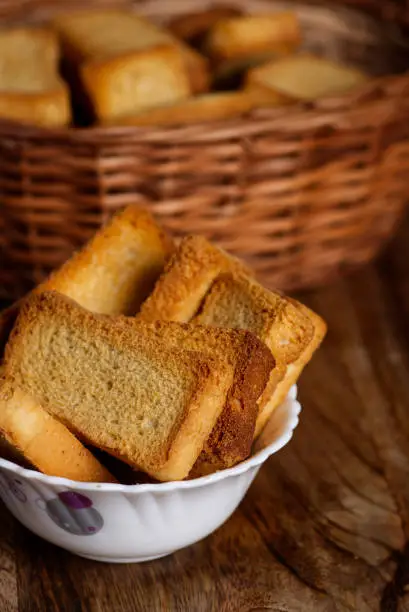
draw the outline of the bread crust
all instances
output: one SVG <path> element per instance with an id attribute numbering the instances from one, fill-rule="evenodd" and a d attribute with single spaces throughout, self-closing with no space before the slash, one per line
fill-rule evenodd
<path id="1" fill-rule="evenodd" d="M 305 347 L 297 359 L 291 364 L 287 366 L 285 373 L 284 378 L 278 382 L 270 399 L 265 395 L 260 404 L 261 409 L 256 424 L 254 436 L 257 438 L 265 427 L 272 413 L 277 407 L 283 403 L 290 389 L 297 381 L 305 367 L 312 358 L 314 353 L 318 349 L 326 335 L 327 327 L 326 323 L 320 316 L 298 301 L 288 297 L 289 302 L 298 309 L 302 316 L 308 318 L 312 325 L 313 329 L 313 334 L 311 340 Z"/>

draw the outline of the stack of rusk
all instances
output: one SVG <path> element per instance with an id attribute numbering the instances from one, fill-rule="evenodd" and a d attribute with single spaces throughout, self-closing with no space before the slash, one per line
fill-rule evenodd
<path id="1" fill-rule="evenodd" d="M 295 11 L 248 14 L 236 8 L 219 6 L 176 17 L 162 26 L 130 10 L 113 8 L 85 9 L 58 13 L 51 21 L 40 28 L 31 27 L 6 29 L 0 32 L 0 46 L 2 66 L 0 73 L 0 116 L 26 122 L 50 126 L 65 125 L 71 122 L 70 94 L 78 113 L 73 122 L 120 125 L 157 126 L 228 119 L 242 115 L 256 108 L 287 105 L 345 92 L 363 83 L 368 78 L 361 70 L 304 51 L 302 26 Z M 59 76 L 60 56 L 62 60 L 64 80 Z"/>
<path id="2" fill-rule="evenodd" d="M 261 287 L 244 264 L 199 236 L 187 236 L 175 244 L 147 212 L 133 205 L 121 212 L 86 245 L 45 282 L 0 317 L 0 349 L 3 355 L 0 395 L 0 429 L 7 443 L 23 460 L 44 473 L 80 481 L 108 482 L 116 480 L 95 455 L 94 448 L 105 452 L 156 480 L 165 481 L 197 477 L 235 465 L 249 456 L 254 442 L 303 370 L 324 337 L 326 326 L 320 317 L 297 301 Z"/>

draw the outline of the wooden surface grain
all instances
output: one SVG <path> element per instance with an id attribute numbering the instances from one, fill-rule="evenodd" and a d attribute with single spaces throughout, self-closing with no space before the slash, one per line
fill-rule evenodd
<path id="1" fill-rule="evenodd" d="M 304 412 L 292 443 L 265 464 L 242 504 L 229 521 L 206 540 L 162 560 L 139 565 L 105 565 L 80 559 L 43 541 L 26 531 L 0 506 L 0 612 L 82 612 L 209 611 L 340 612 L 409 612 L 409 225 L 408 221 L 380 261 L 374 266 L 301 297 L 327 319 L 330 331 L 324 345 L 302 377 L 300 392 Z"/>

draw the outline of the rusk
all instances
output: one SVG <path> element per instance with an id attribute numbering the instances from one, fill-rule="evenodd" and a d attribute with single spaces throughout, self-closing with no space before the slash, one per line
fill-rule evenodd
<path id="1" fill-rule="evenodd" d="M 21 453 L 28 462 L 47 475 L 67 478 L 76 481 L 101 482 L 115 482 L 114 478 L 99 462 L 76 438 L 66 427 L 40 407 L 33 399 L 4 379 L 0 379 L 0 430 L 8 442 Z"/>
<path id="2" fill-rule="evenodd" d="M 122 314 L 131 315 L 136 313 L 153 288 L 174 248 L 173 241 L 146 210 L 135 205 L 131 205 L 112 217 L 108 224 L 101 228 L 85 246 L 77 252 L 46 280 L 33 291 L 40 292 L 55 290 L 73 299 L 85 308 L 97 313 L 111 315 Z M 18 313 L 22 300 L 0 312 L 0 360 L 5 345 Z"/>
<path id="3" fill-rule="evenodd" d="M 149 213 L 135 205 L 131 205 L 113 217 L 105 227 L 98 231 L 92 240 L 69 260 L 44 283 L 37 288 L 37 292 L 55 290 L 71 298 L 84 307 L 96 313 L 113 315 L 118 314 L 135 314 L 152 289 L 157 279 L 160 275 L 173 248 L 173 243 L 166 233 L 159 227 Z"/>
<path id="4" fill-rule="evenodd" d="M 8 119 L 50 127 L 67 125 L 70 121 L 71 115 L 68 88 L 58 74 L 59 50 L 58 40 L 53 32 L 45 28 L 28 28 L 18 27 L 0 31 L 0 55 L 1 59 L 0 80 L 0 116 Z"/>
<path id="5" fill-rule="evenodd" d="M 278 13 L 246 15 L 218 21 L 209 32 L 206 43 L 207 51 L 217 65 L 226 60 L 241 58 L 272 52 L 283 53 L 292 53 L 301 42 L 301 31 L 299 22 L 296 14 L 292 12 L 276 12 Z"/>
<path id="6" fill-rule="evenodd" d="M 360 70 L 340 64 L 307 53 L 303 53 L 298 55 L 282 58 L 252 69 L 247 73 L 245 90 L 260 95 L 264 91 L 266 95 L 273 93 L 281 97 L 283 103 L 314 100 L 323 96 L 341 94 L 365 82 L 368 77 Z"/>
<path id="7" fill-rule="evenodd" d="M 160 480 L 179 480 L 188 476 L 223 409 L 228 391 L 233 383 L 234 369 L 227 361 L 188 351 L 184 348 L 170 347 L 164 338 L 161 342 L 156 335 L 138 334 L 137 326 L 118 325 L 113 318 L 93 314 L 56 292 L 34 295 L 23 305 L 6 349 L 5 374 L 21 389 L 85 441 L 120 458 L 132 466 Z"/>
<path id="8" fill-rule="evenodd" d="M 210 78 L 207 60 L 193 49 L 178 39 L 170 32 L 152 23 L 146 19 L 128 10 L 114 9 L 82 10 L 63 14 L 55 18 L 52 24 L 60 36 L 67 54 L 71 59 L 71 63 L 78 66 L 94 61 L 103 62 L 119 56 L 142 51 L 165 45 L 172 45 L 178 50 L 184 63 L 185 71 L 188 76 L 192 93 L 200 93 L 209 90 Z"/>
<path id="9" fill-rule="evenodd" d="M 138 316 L 147 321 L 163 320 L 183 322 L 189 322 L 197 312 L 203 299 L 217 276 L 222 273 L 231 270 L 238 273 L 248 273 L 247 269 L 242 263 L 208 242 L 203 236 L 189 236 L 182 239 L 177 248 L 168 262 L 162 275 L 157 282 L 152 293 L 144 303 Z"/>
<path id="10" fill-rule="evenodd" d="M 145 50 L 132 52 L 111 58 L 87 62 L 80 69 L 83 83 L 94 108 L 94 112 L 99 121 L 104 122 L 114 121 L 119 118 L 147 109 L 182 100 L 190 95 L 191 91 L 183 59 L 178 49 L 171 45 L 163 45 Z"/>
<path id="11" fill-rule="evenodd" d="M 2 364 L 5 347 L 19 313 L 20 308 L 24 301 L 20 300 L 0 314 L 0 456 L 29 468 L 33 466 L 48 475 L 68 478 L 80 481 L 105 482 L 114 482 L 115 480 L 111 475 L 99 462 L 75 437 L 66 427 L 48 413 L 35 401 L 2 377 L 4 368 Z"/>
<path id="12" fill-rule="evenodd" d="M 315 326 L 306 309 L 293 300 L 269 291 L 250 278 L 243 276 L 239 277 L 227 274 L 217 278 L 204 301 L 200 312 L 193 322 L 198 324 L 249 330 L 265 343 L 271 351 L 276 361 L 276 368 L 272 371 L 269 382 L 259 401 L 259 413 L 256 425 L 255 436 L 259 434 L 275 408 L 281 403 L 314 351 L 312 343 L 316 335 Z M 319 315 L 315 315 L 320 322 Z"/>
<path id="13" fill-rule="evenodd" d="M 147 342 L 154 334 L 160 342 L 166 341 L 168 346 L 201 354 L 207 354 L 229 364 L 233 368 L 234 374 L 233 382 L 228 392 L 223 410 L 204 447 L 189 477 L 196 477 L 229 467 L 248 457 L 250 453 L 258 411 L 257 401 L 265 388 L 275 364 L 271 351 L 251 333 L 241 330 L 221 329 L 164 321 L 147 323 L 122 317 L 119 322 L 135 330 L 141 338 L 145 335 Z"/>

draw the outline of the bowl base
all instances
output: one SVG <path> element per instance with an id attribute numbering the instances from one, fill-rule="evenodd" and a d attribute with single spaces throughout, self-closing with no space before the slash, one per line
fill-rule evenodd
<path id="1" fill-rule="evenodd" d="M 86 559 L 104 563 L 128 564 L 133 563 L 139 563 L 151 561 L 165 557 L 173 553 L 169 552 L 163 554 L 151 556 L 143 557 L 109 557 L 93 555 L 82 554 L 78 553 L 72 553 Z"/>

